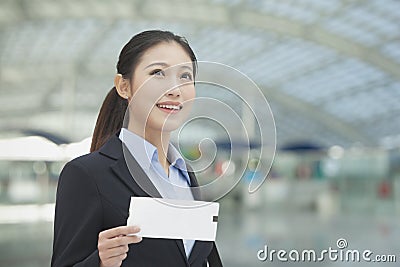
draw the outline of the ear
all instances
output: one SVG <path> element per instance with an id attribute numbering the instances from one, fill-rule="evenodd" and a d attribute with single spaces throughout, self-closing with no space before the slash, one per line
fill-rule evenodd
<path id="1" fill-rule="evenodd" d="M 128 79 L 123 78 L 121 74 L 116 74 L 114 80 L 114 84 L 118 93 L 122 98 L 130 100 L 131 96 L 130 83 Z"/>

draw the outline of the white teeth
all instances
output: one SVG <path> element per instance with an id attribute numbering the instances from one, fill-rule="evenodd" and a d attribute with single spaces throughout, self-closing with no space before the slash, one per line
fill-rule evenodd
<path id="1" fill-rule="evenodd" d="M 167 105 L 159 104 L 157 106 L 161 108 L 165 108 L 170 109 L 180 110 L 182 108 L 179 106 L 171 105 Z"/>

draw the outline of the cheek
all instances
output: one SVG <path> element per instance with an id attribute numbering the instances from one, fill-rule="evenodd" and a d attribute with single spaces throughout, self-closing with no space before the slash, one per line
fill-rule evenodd
<path id="1" fill-rule="evenodd" d="M 134 99 L 136 100 L 137 104 L 148 109 L 153 107 L 165 93 L 167 91 L 166 86 L 163 82 L 158 80 L 154 78 L 152 79 L 148 79 L 144 81 L 141 85 L 133 90 L 135 95 Z"/>
<path id="2" fill-rule="evenodd" d="M 187 101 L 194 100 L 194 99 L 196 96 L 196 91 L 194 85 L 189 85 L 191 86 L 186 86 L 188 87 L 183 90 L 183 97 L 185 101 Z"/>

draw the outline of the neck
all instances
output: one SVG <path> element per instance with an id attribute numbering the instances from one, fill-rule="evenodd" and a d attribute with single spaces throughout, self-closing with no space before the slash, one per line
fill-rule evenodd
<path id="1" fill-rule="evenodd" d="M 158 159 L 160 163 L 163 167 L 167 174 L 168 176 L 169 172 L 169 167 L 170 163 L 168 161 L 167 157 L 170 139 L 170 132 L 165 132 L 157 130 L 151 129 L 146 129 L 144 132 L 143 129 L 139 129 L 136 127 L 132 127 L 128 126 L 128 130 L 140 136 L 153 145 L 157 148 L 158 155 Z M 136 125 L 138 124 L 134 124 L 132 125 Z"/>

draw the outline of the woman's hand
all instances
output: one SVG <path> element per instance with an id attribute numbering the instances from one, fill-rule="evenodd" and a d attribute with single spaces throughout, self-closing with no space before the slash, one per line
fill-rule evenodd
<path id="1" fill-rule="evenodd" d="M 119 227 L 113 228 L 103 231 L 99 233 L 98 244 L 98 248 L 100 260 L 100 267 L 110 267 L 121 266 L 123 260 L 127 257 L 127 253 L 129 249 L 128 245 L 134 243 L 138 243 L 143 239 L 140 237 L 135 235 L 127 236 L 129 234 L 134 234 L 139 232 L 140 228 L 136 226 L 121 226 Z"/>

